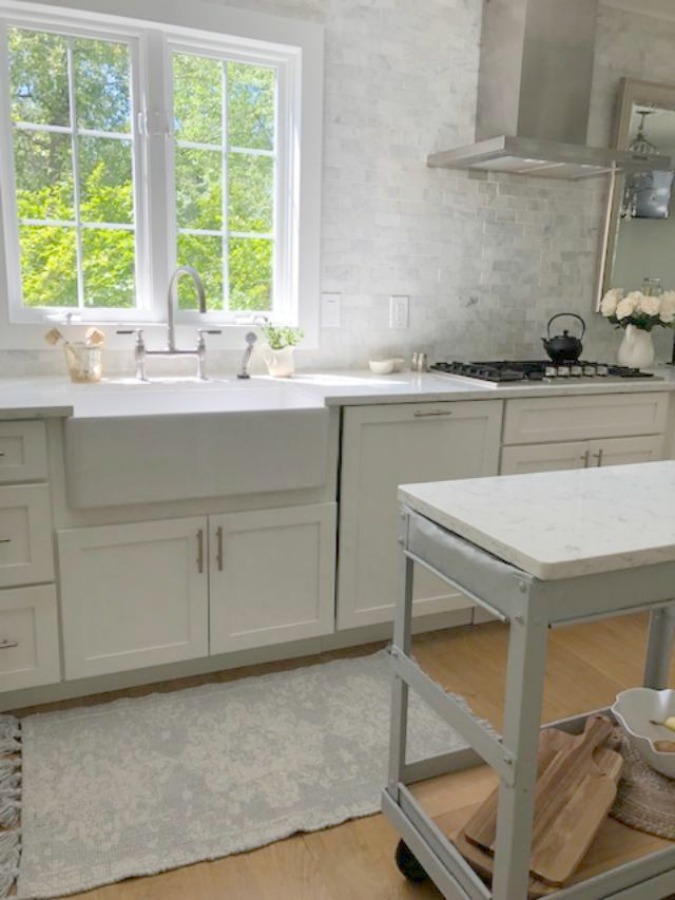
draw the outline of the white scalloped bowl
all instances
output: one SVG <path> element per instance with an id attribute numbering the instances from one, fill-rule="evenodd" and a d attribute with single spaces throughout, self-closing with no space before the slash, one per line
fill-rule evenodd
<path id="1" fill-rule="evenodd" d="M 661 722 L 675 715 L 675 690 L 665 689 L 660 691 L 646 688 L 633 688 L 619 693 L 612 708 L 613 713 L 623 728 L 632 746 L 650 767 L 670 778 L 675 778 L 675 752 L 661 752 L 655 749 L 653 742 L 663 740 L 675 742 L 675 733 L 664 726 L 651 724 L 651 720 Z"/>

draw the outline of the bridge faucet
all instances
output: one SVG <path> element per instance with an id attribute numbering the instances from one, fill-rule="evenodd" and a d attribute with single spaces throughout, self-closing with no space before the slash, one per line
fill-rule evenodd
<path id="1" fill-rule="evenodd" d="M 177 268 L 174 272 L 170 281 L 167 296 L 168 350 L 171 354 L 176 352 L 175 337 L 175 315 L 177 304 L 177 286 L 178 282 L 183 275 L 189 275 L 193 280 L 197 292 L 199 305 L 199 312 L 203 314 L 206 313 L 206 301 L 204 285 L 198 273 L 193 267 L 185 265 Z"/>
<path id="2" fill-rule="evenodd" d="M 143 336 L 143 329 L 130 329 L 118 330 L 117 334 L 130 334 L 135 333 L 136 337 L 134 354 L 137 379 L 146 381 L 145 366 L 146 358 L 154 356 L 161 357 L 194 357 L 197 361 L 197 377 L 201 380 L 208 380 L 205 372 L 206 354 L 206 348 L 205 335 L 221 334 L 220 329 L 199 329 L 196 349 L 177 349 L 175 339 L 175 316 L 177 305 L 177 285 L 180 278 L 184 275 L 189 275 L 194 282 L 198 297 L 200 314 L 206 313 L 206 297 L 203 283 L 197 271 L 192 266 L 180 266 L 174 272 L 170 281 L 167 296 L 167 320 L 168 334 L 167 345 L 166 349 L 147 350 Z"/>

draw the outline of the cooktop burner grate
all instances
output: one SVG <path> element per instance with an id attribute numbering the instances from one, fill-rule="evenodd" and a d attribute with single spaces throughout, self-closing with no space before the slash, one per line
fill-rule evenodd
<path id="1" fill-rule="evenodd" d="M 496 383 L 507 383 L 527 381 L 535 382 L 571 378 L 653 378 L 653 373 L 644 372 L 638 369 L 580 360 L 558 365 L 548 360 L 528 361 L 507 361 L 447 362 L 436 362 L 430 366 L 430 370 L 444 374 L 455 375 Z"/>

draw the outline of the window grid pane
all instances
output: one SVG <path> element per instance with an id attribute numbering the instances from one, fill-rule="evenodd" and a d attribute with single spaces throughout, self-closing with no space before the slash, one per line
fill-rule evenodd
<path id="1" fill-rule="evenodd" d="M 10 70 L 12 83 L 16 184 L 20 234 L 23 306 L 112 307 L 135 307 L 135 230 L 133 140 L 131 132 L 131 64 L 129 44 L 58 35 L 14 27 L 10 31 Z M 42 193 L 21 188 L 30 174 L 30 152 L 16 153 L 20 140 L 33 141 L 34 157 L 39 156 L 40 143 L 62 141 L 70 145 L 68 180 L 51 188 L 48 179 Z M 40 48 L 57 47 L 63 56 L 63 84 L 43 89 L 56 111 L 51 117 L 40 114 L 42 81 L 37 74 L 29 83 L 24 58 L 30 58 L 39 73 L 39 62 L 30 55 L 32 41 Z M 108 95 L 81 116 L 77 105 L 98 91 Z M 70 208 L 63 207 L 64 185 L 73 190 Z M 87 125 L 109 124 L 110 130 L 88 127 L 78 128 L 78 117 Z M 51 282 L 47 289 L 39 272 L 51 272 Z M 83 85 L 76 83 L 76 71 L 83 73 Z M 119 279 L 119 290 L 111 288 L 114 276 Z M 29 116 L 27 121 L 19 116 L 27 108 Z M 39 169 L 39 160 L 33 159 L 33 171 Z M 115 171 L 121 183 L 115 184 Z"/>
<path id="2" fill-rule="evenodd" d="M 213 58 L 174 51 L 174 118 L 176 122 L 175 142 L 178 263 L 194 265 L 199 272 L 198 259 L 206 260 L 205 248 L 216 251 L 212 239 L 219 236 L 221 241 L 222 291 L 219 297 L 207 296 L 208 309 L 271 311 L 273 304 L 275 236 L 275 190 L 277 171 L 276 130 L 276 73 L 272 68 L 223 59 L 220 63 L 221 78 L 220 96 L 222 107 L 219 117 L 220 143 L 216 143 L 213 122 L 189 127 L 182 77 L 186 68 L 194 78 L 200 64 L 205 64 L 204 83 L 213 77 Z M 191 150 L 197 152 L 219 152 L 221 156 L 221 182 L 220 209 L 216 210 L 216 195 L 205 199 L 213 211 L 199 222 L 186 222 L 185 211 L 191 200 L 181 192 L 178 161 L 182 153 Z M 195 309 L 195 302 L 184 283 L 178 288 L 181 308 Z M 232 125 L 232 107 L 243 121 Z M 230 82 L 232 73 L 238 76 L 238 83 L 233 87 Z M 221 229 L 215 227 L 217 215 L 221 220 Z M 215 94 L 216 90 L 211 80 L 209 92 Z M 230 144 L 230 136 L 235 137 L 235 143 Z M 215 284 L 212 272 L 208 279 Z"/>

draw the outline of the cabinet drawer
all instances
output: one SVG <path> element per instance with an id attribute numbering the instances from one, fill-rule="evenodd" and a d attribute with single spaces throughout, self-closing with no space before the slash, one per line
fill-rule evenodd
<path id="1" fill-rule="evenodd" d="M 23 485 L 8 487 L 0 487 L 0 587 L 51 581 L 54 575 L 50 500 L 47 485 Z"/>
<path id="2" fill-rule="evenodd" d="M 572 397 L 536 398 L 509 400 L 506 404 L 503 444 L 525 444 L 661 433 L 665 431 L 668 401 L 668 395 L 662 391 L 650 393 Z"/>
<path id="3" fill-rule="evenodd" d="M 38 586 L 0 591 L 0 692 L 59 682 L 60 676 L 56 591 L 53 585 Z"/>
<path id="4" fill-rule="evenodd" d="M 47 476 L 47 462 L 45 428 L 42 422 L 32 422 L 19 421 L 15 422 L 0 422 L 0 483 L 23 482 L 45 480 Z"/>
<path id="5" fill-rule="evenodd" d="M 586 466 L 590 457 L 590 450 L 589 443 L 584 441 L 575 442 L 510 446 L 503 448 L 501 458 L 500 474 L 504 475 L 521 474 L 582 468 Z"/>

